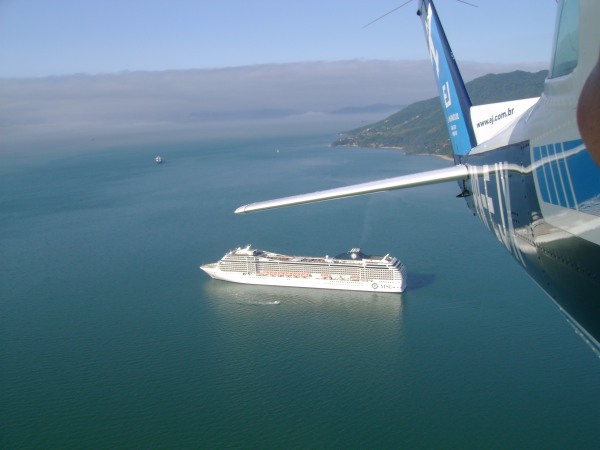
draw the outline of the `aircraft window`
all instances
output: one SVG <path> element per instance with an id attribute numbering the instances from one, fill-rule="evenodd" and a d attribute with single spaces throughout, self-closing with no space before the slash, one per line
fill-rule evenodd
<path id="1" fill-rule="evenodd" d="M 564 0 L 562 7 L 557 35 L 555 45 L 555 51 L 552 70 L 552 77 L 559 77 L 569 74 L 577 66 L 579 49 L 579 0 Z"/>

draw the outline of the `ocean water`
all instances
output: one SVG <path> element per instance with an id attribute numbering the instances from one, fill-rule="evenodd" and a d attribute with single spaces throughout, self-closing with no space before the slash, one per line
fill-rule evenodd
<path id="1" fill-rule="evenodd" d="M 463 204 L 453 183 L 241 216 L 233 215 L 234 208 L 249 202 L 448 166 L 448 161 L 426 156 L 407 156 L 398 151 L 327 147 L 335 132 L 320 129 L 301 133 L 253 135 L 247 138 L 213 136 L 158 146 L 152 142 L 61 153 L 59 144 L 26 158 L 7 158 L 0 169 L 0 280 L 1 448 L 597 448 L 600 444 L 600 360 L 578 337 L 553 305 Z M 409 270 L 408 289 L 402 294 L 357 293 L 236 285 L 209 279 L 197 266 L 218 260 L 227 250 L 247 244 L 287 254 L 330 255 L 358 246 L 368 253 L 390 253 L 402 259 Z M 152 161 L 158 153 L 167 161 L 159 166 Z"/>

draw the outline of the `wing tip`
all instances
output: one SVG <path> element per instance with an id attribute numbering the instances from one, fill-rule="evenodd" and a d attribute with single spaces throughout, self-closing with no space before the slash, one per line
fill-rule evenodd
<path id="1" fill-rule="evenodd" d="M 459 164 L 451 167 L 401 176 L 393 178 L 364 183 L 305 194 L 253 203 L 247 204 L 239 207 L 233 212 L 236 214 L 244 214 L 283 207 L 356 196 L 410 187 L 414 187 L 418 186 L 468 178 L 468 170 L 466 165 Z"/>

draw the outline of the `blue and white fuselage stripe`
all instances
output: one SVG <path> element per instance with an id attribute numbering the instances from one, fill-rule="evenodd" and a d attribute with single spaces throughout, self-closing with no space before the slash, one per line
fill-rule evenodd
<path id="1" fill-rule="evenodd" d="M 539 184 L 540 195 L 543 202 L 593 215 L 600 216 L 600 169 L 594 164 L 581 139 L 533 147 L 534 162 L 537 180 Z"/>

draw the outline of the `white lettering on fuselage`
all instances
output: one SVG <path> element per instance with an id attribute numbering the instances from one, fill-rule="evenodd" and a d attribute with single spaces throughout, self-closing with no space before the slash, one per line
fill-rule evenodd
<path id="1" fill-rule="evenodd" d="M 458 113 L 454 113 L 450 115 L 449 115 L 447 119 L 448 124 L 452 122 L 460 120 L 460 117 Z"/>
<path id="2" fill-rule="evenodd" d="M 495 163 L 493 170 L 495 183 L 491 185 L 490 168 L 487 164 L 482 166 L 479 175 L 477 166 L 469 166 L 469 170 L 475 210 L 485 226 L 495 234 L 497 238 L 514 257 L 521 264 L 525 267 L 526 265 L 516 241 L 516 235 L 512 221 L 512 213 L 509 183 L 509 175 L 506 163 Z M 489 192 L 495 188 L 497 204 L 497 212 L 494 204 L 494 198 Z M 481 188 L 483 185 L 483 193 Z"/>

